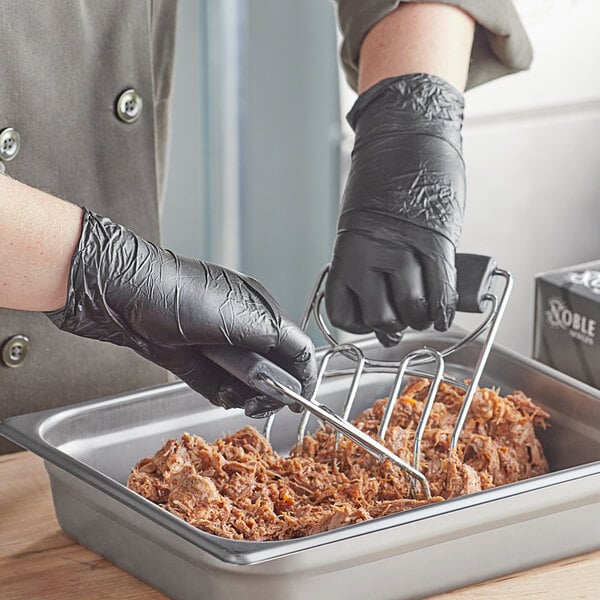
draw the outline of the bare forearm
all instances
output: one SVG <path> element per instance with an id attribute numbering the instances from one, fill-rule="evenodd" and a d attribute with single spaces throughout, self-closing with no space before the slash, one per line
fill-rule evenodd
<path id="1" fill-rule="evenodd" d="M 366 35 L 361 47 L 359 67 L 358 92 L 362 92 L 385 78 L 413 73 L 422 72 L 442 77 L 460 90 L 464 90 L 466 81 L 475 25 L 473 18 L 459 8 L 443 4 L 429 3 L 405 3 L 377 23 Z"/>
<path id="2" fill-rule="evenodd" d="M 82 212 L 81 208 L 21 183 L 6 176 L 0 176 L 0 307 L 37 311 L 48 311 L 62 308 L 65 302 L 70 262 L 80 236 Z"/>

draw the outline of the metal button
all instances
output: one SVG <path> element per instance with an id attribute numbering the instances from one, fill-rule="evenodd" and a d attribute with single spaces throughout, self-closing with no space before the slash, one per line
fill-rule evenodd
<path id="1" fill-rule="evenodd" d="M 0 160 L 5 161 L 9 161 L 15 158 L 20 149 L 20 133 L 10 126 L 0 131 Z"/>
<path id="2" fill-rule="evenodd" d="M 20 335 L 15 335 L 7 340 L 2 347 L 2 362 L 8 367 L 15 368 L 21 366 L 25 360 L 29 352 L 30 347 L 29 340 L 26 336 Z"/>
<path id="3" fill-rule="evenodd" d="M 119 95 L 116 102 L 116 112 L 119 119 L 124 122 L 129 124 L 138 120 L 141 114 L 143 107 L 143 99 L 134 88 L 126 90 Z"/>

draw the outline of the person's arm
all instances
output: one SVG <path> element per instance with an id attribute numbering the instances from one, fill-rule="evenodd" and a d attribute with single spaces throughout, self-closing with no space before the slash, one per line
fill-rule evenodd
<path id="1" fill-rule="evenodd" d="M 462 90 L 466 78 L 474 29 L 474 20 L 458 8 L 441 4 L 404 4 L 381 20 L 367 34 L 361 47 L 359 66 L 359 96 L 347 119 L 356 133 L 351 166 L 343 198 L 330 270 L 326 285 L 326 308 L 332 324 L 351 333 L 375 332 L 382 344 L 391 345 L 398 341 L 398 333 L 407 328 L 424 329 L 433 324 L 437 330 L 446 330 L 452 322 L 457 301 L 454 255 L 461 230 L 465 198 L 465 188 L 461 133 L 463 110 Z"/>
<path id="2" fill-rule="evenodd" d="M 383 79 L 413 73 L 428 73 L 443 78 L 458 89 L 464 90 L 466 82 L 475 26 L 475 21 L 469 14 L 458 8 L 444 4 L 404 3 L 376 24 L 367 34 L 361 46 L 359 63 L 358 92 L 363 92 Z"/>
<path id="3" fill-rule="evenodd" d="M 64 201 L 5 176 L 0 176 L 0 307 L 33 311 L 50 311 L 62 308 L 65 304 L 71 258 L 79 240 L 81 230 L 82 208 Z"/>
<path id="4" fill-rule="evenodd" d="M 0 174 L 0 307 L 43 311 L 56 326 L 66 332 L 131 348 L 143 357 L 172 372 L 215 404 L 227 408 L 240 407 L 251 417 L 262 417 L 282 407 L 281 402 L 258 395 L 208 359 L 202 350 L 206 346 L 233 347 L 258 353 L 273 361 L 299 380 L 304 397 L 310 397 L 316 379 L 316 363 L 313 344 L 305 332 L 287 318 L 277 303 L 256 280 L 218 265 L 176 255 L 147 241 L 109 219 L 29 187 Z"/>
<path id="5" fill-rule="evenodd" d="M 363 50 L 363 43 L 372 30 L 380 26 L 382 21 L 399 7 L 412 4 L 422 6 L 435 4 L 463 10 L 476 21 L 476 25 L 466 85 L 466 90 L 494 79 L 529 68 L 533 57 L 532 47 L 512 0 L 369 0 L 336 0 L 338 11 L 338 21 L 343 38 L 340 50 L 341 62 L 349 85 L 353 90 L 358 90 L 359 65 Z"/>

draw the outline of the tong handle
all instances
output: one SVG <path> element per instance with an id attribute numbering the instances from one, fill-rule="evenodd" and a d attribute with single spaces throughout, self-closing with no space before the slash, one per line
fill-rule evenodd
<path id="1" fill-rule="evenodd" d="M 301 394 L 302 387 L 299 381 L 283 369 L 258 353 L 231 346 L 204 346 L 202 351 L 209 359 L 251 388 L 258 391 L 287 405 L 294 404 L 294 400 L 266 383 L 265 379 L 270 379 L 293 391 L 297 394 Z"/>
<path id="2" fill-rule="evenodd" d="M 494 272 L 496 268 L 496 263 L 493 258 L 483 255 L 460 253 L 455 254 L 455 263 L 457 271 L 457 289 L 459 297 L 457 305 L 457 311 L 461 312 L 476 313 L 483 313 L 485 310 L 485 304 L 484 297 L 490 290 L 492 286 Z"/>

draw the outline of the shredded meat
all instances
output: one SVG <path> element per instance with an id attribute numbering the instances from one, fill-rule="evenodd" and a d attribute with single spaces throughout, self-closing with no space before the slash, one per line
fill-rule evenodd
<path id="1" fill-rule="evenodd" d="M 142 459 L 130 473 L 128 485 L 131 489 L 202 530 L 231 539 L 260 540 L 280 540 L 301 537 L 539 475 L 548 472 L 548 465 L 534 428 L 546 428 L 549 415 L 519 391 L 502 398 L 494 389 L 480 389 L 475 396 L 456 450 L 449 452 L 450 440 L 456 417 L 464 398 L 464 390 L 443 383 L 439 389 L 422 442 L 419 467 L 430 483 L 432 499 L 423 498 L 409 476 L 389 461 L 380 462 L 348 439 L 342 437 L 335 451 L 335 432 L 328 426 L 321 427 L 292 450 L 289 456 L 279 456 L 265 438 L 250 426 L 210 443 L 195 435 L 184 434 L 180 440 L 168 440 L 153 457 Z M 385 438 L 385 445 L 411 464 L 414 434 L 429 388 L 429 380 L 416 379 L 406 387 L 397 400 Z M 375 438 L 388 399 L 381 399 L 353 420 L 354 425 Z"/>

